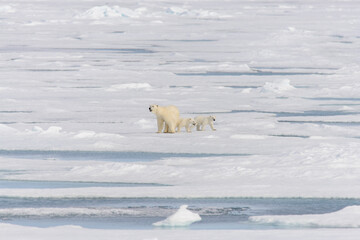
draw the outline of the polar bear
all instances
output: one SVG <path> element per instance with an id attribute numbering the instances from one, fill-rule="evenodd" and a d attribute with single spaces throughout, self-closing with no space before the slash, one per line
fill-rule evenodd
<path id="1" fill-rule="evenodd" d="M 164 133 L 175 133 L 176 128 L 180 117 L 179 116 L 179 111 L 177 107 L 172 105 L 168 106 L 150 105 L 149 110 L 151 112 L 155 114 L 157 118 L 157 121 L 158 129 L 157 133 L 161 133 L 164 128 Z M 165 124 L 165 129 L 164 126 L 164 122 Z"/>
<path id="2" fill-rule="evenodd" d="M 195 118 L 197 131 L 203 131 L 206 125 L 210 125 L 210 126 L 213 131 L 217 131 L 216 130 L 213 125 L 213 121 L 215 121 L 216 117 L 214 116 L 198 116 L 196 117 Z"/>
<path id="3" fill-rule="evenodd" d="M 194 119 L 192 118 L 180 118 L 178 123 L 177 126 L 177 132 L 180 132 L 182 127 L 186 127 L 185 128 L 187 132 L 191 132 L 192 127 L 196 125 L 196 123 Z"/>

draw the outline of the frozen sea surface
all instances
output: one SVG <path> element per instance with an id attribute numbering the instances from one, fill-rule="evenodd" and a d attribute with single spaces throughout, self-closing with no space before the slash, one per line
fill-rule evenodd
<path id="1" fill-rule="evenodd" d="M 162 238 L 187 239 L 191 233 L 151 231 L 145 232 L 88 231 L 59 225 L 77 224 L 91 228 L 101 223 L 101 228 L 144 229 L 172 214 L 180 206 L 186 204 L 203 217 L 203 221 L 190 225 L 190 229 L 237 229 L 254 227 L 254 231 L 216 232 L 210 236 L 205 232 L 192 233 L 197 239 L 236 239 L 240 235 L 257 239 L 284 239 L 339 238 L 358 239 L 359 231 L 332 229 L 331 221 L 339 224 L 338 219 L 346 217 L 354 223 L 346 222 L 345 227 L 358 228 L 358 200 L 360 196 L 360 131 L 359 116 L 360 38 L 359 34 L 360 6 L 357 0 L 279 1 L 180 1 L 176 0 L 128 1 L 115 2 L 58 0 L 50 1 L 0 1 L 0 82 L 0 199 L 6 205 L 13 201 L 14 205 L 2 207 L 1 220 L 11 224 L 2 223 L 0 229 L 10 239 L 16 239 L 19 233 L 32 239 L 47 239 L 53 235 L 64 239 L 78 233 L 88 240 L 115 234 L 121 239 L 158 239 Z M 198 115 L 216 115 L 215 130 L 197 131 L 172 134 L 156 134 L 156 117 L 148 111 L 149 104 L 176 105 L 183 117 L 194 117 Z M 140 218 L 126 215 L 138 200 Z M 10 223 L 34 226 L 47 225 L 56 228 L 41 229 L 16 226 Z M 324 228 L 324 231 L 309 231 L 309 225 Z M 39 212 L 38 200 L 49 205 Z M 314 224 L 309 220 L 312 214 L 316 214 Z M 216 215 L 207 213 L 213 208 Z M 156 199 L 162 204 L 152 204 Z M 265 207 L 257 212 L 260 205 Z"/>

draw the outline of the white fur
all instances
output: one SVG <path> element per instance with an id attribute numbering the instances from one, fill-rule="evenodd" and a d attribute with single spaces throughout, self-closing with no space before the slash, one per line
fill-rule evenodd
<path id="1" fill-rule="evenodd" d="M 168 106 L 150 105 L 149 110 L 151 112 L 155 114 L 157 118 L 157 123 L 158 129 L 157 133 L 161 133 L 162 131 L 165 133 L 175 133 L 175 130 L 177 126 L 179 119 L 179 111 L 177 107 L 172 105 Z M 165 129 L 164 126 L 164 122 L 165 124 Z"/>
<path id="2" fill-rule="evenodd" d="M 197 131 L 204 131 L 205 126 L 208 125 L 210 126 L 213 131 L 217 131 L 216 130 L 213 125 L 214 120 L 215 122 L 216 117 L 214 116 L 198 116 L 194 118 L 196 122 Z"/>
<path id="3" fill-rule="evenodd" d="M 182 127 L 186 127 L 185 128 L 187 132 L 191 132 L 192 127 L 196 125 L 196 123 L 194 119 L 192 118 L 180 118 L 178 123 L 177 126 L 177 132 L 180 132 Z"/>

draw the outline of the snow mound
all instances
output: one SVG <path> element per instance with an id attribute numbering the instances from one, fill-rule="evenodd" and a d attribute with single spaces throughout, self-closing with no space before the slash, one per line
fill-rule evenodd
<path id="1" fill-rule="evenodd" d="M 149 129 L 154 128 L 154 123 L 155 122 L 151 121 L 145 119 L 141 119 L 137 121 L 134 124 L 138 126 L 142 129 Z"/>
<path id="2" fill-rule="evenodd" d="M 318 227 L 341 228 L 360 228 L 360 206 L 350 206 L 336 212 L 324 214 L 298 215 L 288 215 L 260 216 L 256 216 L 250 217 L 250 220 L 257 223 L 293 226 L 310 227 Z"/>
<path id="3" fill-rule="evenodd" d="M 92 8 L 77 16 L 77 18 L 84 19 L 95 19 L 112 18 L 116 18 L 120 17 L 125 18 L 139 18 L 146 9 L 142 8 L 139 8 L 134 10 L 127 8 L 122 8 L 118 6 L 109 6 L 106 5 L 102 6 L 97 6 Z"/>
<path id="4" fill-rule="evenodd" d="M 51 126 L 46 130 L 45 130 L 38 126 L 34 126 L 31 130 L 26 130 L 27 133 L 33 133 L 45 135 L 57 135 L 62 133 L 62 128 L 58 126 Z"/>
<path id="5" fill-rule="evenodd" d="M 129 83 L 125 84 L 121 84 L 113 85 L 106 89 L 108 91 L 113 92 L 117 91 L 133 89 L 133 90 L 140 89 L 150 89 L 151 87 L 151 85 L 147 83 Z"/>
<path id="6" fill-rule="evenodd" d="M 178 7 L 170 7 L 166 9 L 166 13 L 169 14 L 178 16 L 182 16 L 193 17 L 203 19 L 217 19 L 230 17 L 232 16 L 226 15 L 222 15 L 216 12 L 208 10 L 201 9 L 195 10 L 197 9 L 192 9 L 190 10 L 186 8 Z"/>
<path id="7" fill-rule="evenodd" d="M 182 205 L 177 212 L 170 216 L 164 220 L 154 223 L 153 224 L 154 226 L 163 227 L 176 227 L 187 226 L 195 222 L 200 221 L 201 221 L 201 217 L 197 214 L 192 212 L 187 209 L 188 205 Z"/>
<path id="8" fill-rule="evenodd" d="M 179 7 L 170 7 L 166 9 L 166 11 L 168 14 L 179 15 L 185 15 L 189 14 L 189 10 Z"/>
<path id="9" fill-rule="evenodd" d="M 0 6 L 0 13 L 12 13 L 16 12 L 15 8 L 12 7 L 8 5 L 4 5 Z"/>
<path id="10" fill-rule="evenodd" d="M 8 126 L 4 124 L 0 124 L 0 134 L 9 133 L 7 134 L 12 134 L 17 133 L 17 130 Z"/>
<path id="11" fill-rule="evenodd" d="M 262 88 L 261 89 L 262 92 L 267 92 L 280 93 L 293 90 L 296 88 L 290 84 L 290 80 L 286 79 L 283 80 L 281 80 L 273 82 L 266 82 Z"/>

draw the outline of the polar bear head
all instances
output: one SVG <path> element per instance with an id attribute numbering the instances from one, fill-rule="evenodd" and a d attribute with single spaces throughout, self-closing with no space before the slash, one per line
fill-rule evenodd
<path id="1" fill-rule="evenodd" d="M 216 117 L 212 115 L 211 114 L 210 119 L 212 119 L 212 121 L 215 121 L 216 119 Z"/>
<path id="2" fill-rule="evenodd" d="M 155 113 L 156 113 L 159 106 L 160 105 L 153 105 L 155 104 L 149 106 L 149 111 Z"/>
<path id="3" fill-rule="evenodd" d="M 189 125 L 191 125 L 195 126 L 196 125 L 196 121 L 192 118 L 190 118 L 188 119 Z"/>

